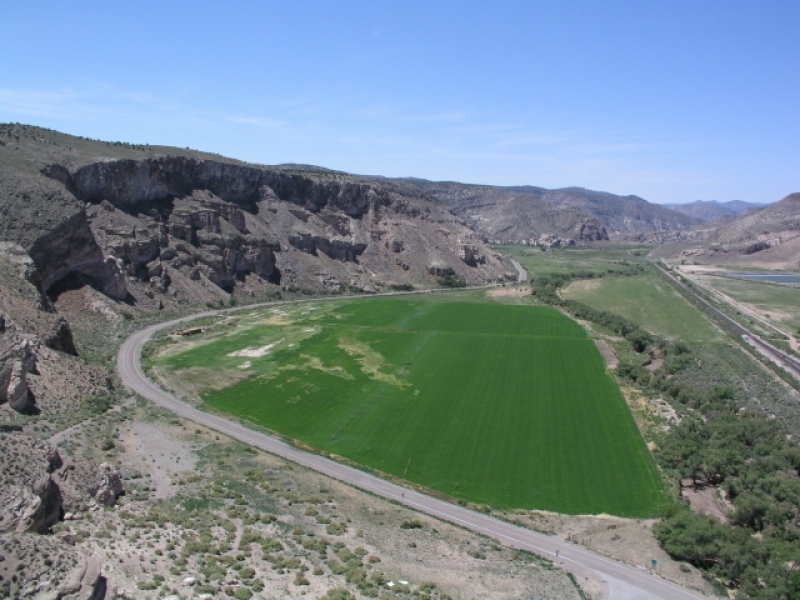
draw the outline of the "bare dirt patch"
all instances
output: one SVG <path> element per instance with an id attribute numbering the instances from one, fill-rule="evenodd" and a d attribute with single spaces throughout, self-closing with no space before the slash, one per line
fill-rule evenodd
<path id="1" fill-rule="evenodd" d="M 627 519 L 605 515 L 591 516 L 572 516 L 536 511 L 532 511 L 528 513 L 497 515 L 535 530 L 554 535 L 565 540 L 579 544 L 599 553 L 644 570 L 654 571 L 663 578 L 681 585 L 707 593 L 713 593 L 712 589 L 703 578 L 701 572 L 693 567 L 674 561 L 660 547 L 652 532 L 652 528 L 657 520 L 643 520 Z M 657 567 L 653 569 L 651 560 L 657 560 Z"/>
<path id="2" fill-rule="evenodd" d="M 158 499 L 168 498 L 174 494 L 173 479 L 186 472 L 193 472 L 197 461 L 190 445 L 179 438 L 177 429 L 160 423 L 138 421 L 133 423 L 122 438 L 127 462 L 138 471 L 148 473 L 154 487 L 153 498 Z"/>
<path id="3" fill-rule="evenodd" d="M 531 288 L 528 286 L 519 286 L 515 287 L 495 288 L 487 291 L 486 294 L 489 297 L 507 297 L 516 298 L 530 296 L 531 292 Z"/>
<path id="4" fill-rule="evenodd" d="M 595 343 L 609 369 L 615 369 L 619 365 L 619 361 L 616 356 L 613 350 L 605 340 L 595 339 Z"/>
<path id="5" fill-rule="evenodd" d="M 718 487 L 701 485 L 695 486 L 691 480 L 686 480 L 681 482 L 681 495 L 688 501 L 693 512 L 700 515 L 705 515 L 713 518 L 723 523 L 728 523 L 727 511 L 733 508 L 720 496 L 721 492 Z"/>
<path id="6" fill-rule="evenodd" d="M 240 365 L 237 369 L 224 369 L 212 370 L 200 367 L 185 369 L 177 372 L 157 366 L 152 367 L 148 373 L 152 379 L 165 389 L 177 394 L 184 399 L 199 403 L 201 394 L 206 391 L 218 391 L 234 385 L 250 377 L 250 373 Z"/>
<path id="7" fill-rule="evenodd" d="M 237 357 L 260 358 L 269 354 L 271 350 L 286 340 L 282 338 L 274 342 L 257 348 L 247 348 L 232 352 L 227 354 L 228 357 Z"/>

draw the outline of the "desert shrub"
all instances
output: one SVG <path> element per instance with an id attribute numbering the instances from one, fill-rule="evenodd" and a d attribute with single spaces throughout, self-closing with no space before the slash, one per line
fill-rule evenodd
<path id="1" fill-rule="evenodd" d="M 461 288 L 466 287 L 466 281 L 458 275 L 451 273 L 447 273 L 442 276 L 438 278 L 438 284 L 443 287 L 454 288 Z"/>
<path id="2" fill-rule="evenodd" d="M 325 595 L 320 598 L 320 600 L 356 600 L 354 596 L 347 590 L 343 588 L 335 588 L 328 591 Z"/>
<path id="3" fill-rule="evenodd" d="M 400 528 L 405 530 L 414 529 L 420 529 L 424 528 L 424 524 L 418 520 L 415 519 L 411 520 L 405 520 L 401 523 Z"/>

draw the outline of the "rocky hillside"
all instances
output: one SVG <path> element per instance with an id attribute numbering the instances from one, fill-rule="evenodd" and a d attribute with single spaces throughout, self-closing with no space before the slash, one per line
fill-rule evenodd
<path id="1" fill-rule="evenodd" d="M 42 291 L 53 294 L 64 288 L 88 283 L 115 300 L 141 304 L 203 301 L 225 299 L 231 294 L 298 290 L 313 293 L 342 291 L 350 289 L 379 290 L 394 285 L 432 286 L 441 270 L 450 270 L 471 284 L 499 279 L 506 269 L 462 221 L 428 196 L 385 182 L 372 181 L 322 169 L 272 168 L 249 165 L 217 156 L 171 148 L 139 147 L 85 140 L 34 127 L 4 125 L 0 131 L 0 241 L 16 242 L 26 250 L 40 274 Z M 472 246 L 475 260 L 463 260 L 462 242 Z"/>
<path id="2" fill-rule="evenodd" d="M 800 193 L 794 193 L 777 202 L 757 211 L 747 213 L 737 218 L 716 221 L 708 227 L 687 234 L 683 240 L 666 244 L 658 249 L 654 254 L 661 257 L 677 260 L 685 260 L 702 264 L 730 264 L 777 269 L 800 269 Z"/>
<path id="3" fill-rule="evenodd" d="M 710 221 L 722 217 L 733 217 L 738 216 L 750 210 L 758 210 L 768 205 L 735 200 L 726 202 L 708 201 L 698 200 L 694 202 L 682 204 L 664 204 L 664 206 L 681 213 L 704 221 Z"/>
<path id="4" fill-rule="evenodd" d="M 185 150 L 94 141 L 31 126 L 1 125 L 0 132 L 0 310 L 7 324 L 0 333 L 0 404 L 25 413 L 70 411 L 79 397 L 103 393 L 102 379 L 73 355 L 97 352 L 101 345 L 113 346 L 113 333 L 124 329 L 122 320 L 157 311 L 184 312 L 198 306 L 227 304 L 283 295 L 374 292 L 399 288 L 436 286 L 441 276 L 475 285 L 503 279 L 508 268 L 461 219 L 427 195 L 385 181 L 378 182 L 317 168 L 253 166 L 218 156 Z M 76 342 L 70 325 L 77 323 L 79 334 Z"/>
<path id="5" fill-rule="evenodd" d="M 701 222 L 659 205 L 651 204 L 635 196 L 622 196 L 577 188 L 567 188 L 555 190 L 527 186 L 519 187 L 503 187 L 465 184 L 450 182 L 433 182 L 416 179 L 397 180 L 400 185 L 432 195 L 451 208 L 455 214 L 465 219 L 468 223 L 494 241 L 535 243 L 545 236 L 555 236 L 578 243 L 624 236 L 654 236 L 688 229 Z"/>

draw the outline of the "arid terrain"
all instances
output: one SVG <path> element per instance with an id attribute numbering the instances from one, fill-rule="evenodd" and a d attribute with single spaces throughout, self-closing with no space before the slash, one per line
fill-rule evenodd
<path id="1" fill-rule="evenodd" d="M 606 247 L 610 238 L 676 239 L 654 252 L 677 262 L 797 269 L 797 195 L 727 222 L 707 224 L 642 200 L 577 189 L 502 188 L 363 177 L 312 167 L 251 165 L 212 154 L 177 149 L 86 140 L 33 126 L 0 125 L 0 476 L 0 597 L 48 598 L 373 598 L 603 598 L 607 590 L 596 582 L 570 576 L 559 565 L 402 507 L 179 419 L 124 389 L 115 373 L 115 352 L 126 336 L 146 325 L 204 310 L 267 301 L 494 284 L 485 294 L 496 303 L 531 304 L 532 286 L 518 281 L 514 266 L 490 245 L 491 241 L 521 241 L 548 249 Z M 477 507 L 498 517 L 556 536 L 643 570 L 652 569 L 669 581 L 710 594 L 709 577 L 684 560 L 672 560 L 655 538 L 656 521 L 597 516 L 567 516 L 535 511 L 500 511 Z M 576 316 L 595 339 L 642 431 L 670 431 L 695 408 L 677 412 L 664 393 L 646 395 L 625 376 L 660 377 L 673 365 L 661 346 L 648 348 L 646 358 L 625 347 L 623 336 Z M 672 491 L 698 514 L 708 514 L 721 524 L 737 522 L 720 486 L 690 485 Z M 754 309 L 753 318 L 791 322 L 793 315 Z M 591 294 L 600 280 L 575 281 L 575 290 Z M 775 414 L 780 403 L 754 387 Z M 196 400 L 195 389 L 184 385 L 183 397 Z"/>

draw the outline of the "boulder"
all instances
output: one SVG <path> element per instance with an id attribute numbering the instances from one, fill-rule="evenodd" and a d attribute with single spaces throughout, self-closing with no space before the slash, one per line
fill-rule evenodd
<path id="1" fill-rule="evenodd" d="M 4 325 L 4 332 L 0 338 L 0 405 L 7 402 L 15 411 L 25 413 L 35 410 L 34 398 L 28 387 L 27 374 L 35 369 L 35 355 L 29 340 L 25 338 L 15 329 L 6 329 Z"/>
<path id="2" fill-rule="evenodd" d="M 121 477 L 117 469 L 108 463 L 102 463 L 96 469 L 95 478 L 91 485 L 90 490 L 91 495 L 100 503 L 106 506 L 112 506 L 116 503 L 116 499 L 124 492 L 124 489 Z"/>

